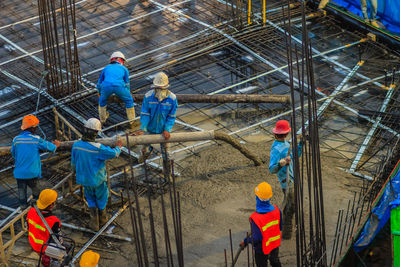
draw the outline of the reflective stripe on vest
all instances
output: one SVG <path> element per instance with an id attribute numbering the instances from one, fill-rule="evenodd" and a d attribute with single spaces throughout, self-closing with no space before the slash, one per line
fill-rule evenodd
<path id="1" fill-rule="evenodd" d="M 36 239 L 34 235 L 32 234 L 34 233 L 29 232 L 29 236 L 32 238 L 35 243 L 43 245 L 44 244 L 44 240 Z"/>
<path id="2" fill-rule="evenodd" d="M 47 230 L 45 228 L 36 223 L 30 219 L 28 219 L 28 223 L 32 224 L 35 228 L 37 228 L 45 232 Z"/>
<path id="3" fill-rule="evenodd" d="M 262 214 L 255 212 L 250 216 L 250 220 L 254 222 L 260 230 L 263 238 L 262 242 L 263 254 L 267 255 L 274 249 L 280 246 L 281 242 L 281 234 L 279 226 L 280 220 L 280 212 L 277 206 L 274 205 L 275 209 L 274 210 L 264 214 Z"/>

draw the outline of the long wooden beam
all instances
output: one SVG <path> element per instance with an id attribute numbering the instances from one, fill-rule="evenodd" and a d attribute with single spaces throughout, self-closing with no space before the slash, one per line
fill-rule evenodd
<path id="1" fill-rule="evenodd" d="M 158 134 L 154 135 L 149 135 L 129 136 L 129 142 L 131 146 L 140 145 L 163 143 L 190 142 L 197 141 L 214 140 L 218 140 L 223 141 L 231 145 L 249 159 L 253 161 L 256 166 L 262 165 L 261 159 L 249 150 L 233 137 L 221 132 L 217 132 L 213 131 L 191 132 L 185 132 L 171 133 L 171 137 L 166 141 L 162 136 Z M 121 139 L 124 147 L 126 147 L 126 136 L 114 136 L 114 137 L 98 139 L 95 141 L 104 145 L 114 147 L 117 139 Z M 65 141 L 60 144 L 59 150 L 70 150 L 74 144 L 77 140 L 72 141 Z M 6 147 L 0 147 L 0 155 L 7 155 L 11 153 L 11 145 Z"/>

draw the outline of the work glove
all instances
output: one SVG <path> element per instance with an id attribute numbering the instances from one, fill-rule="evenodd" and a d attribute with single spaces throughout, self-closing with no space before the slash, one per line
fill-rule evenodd
<path id="1" fill-rule="evenodd" d="M 121 148 L 123 143 L 121 139 L 119 137 L 116 141 L 115 146 L 116 148 L 117 146 Z"/>
<path id="2" fill-rule="evenodd" d="M 163 131 L 162 134 L 162 135 L 166 141 L 167 140 L 170 138 L 170 133 L 167 131 Z"/>
<path id="3" fill-rule="evenodd" d="M 287 165 L 287 163 L 285 159 L 284 157 L 283 159 L 279 160 L 279 164 L 282 168 L 283 167 Z"/>

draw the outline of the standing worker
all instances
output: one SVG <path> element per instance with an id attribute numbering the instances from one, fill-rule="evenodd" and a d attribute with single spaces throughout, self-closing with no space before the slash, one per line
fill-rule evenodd
<path id="1" fill-rule="evenodd" d="M 43 266 L 45 267 L 56 266 L 51 263 L 55 260 L 50 258 L 46 255 L 44 255 L 47 246 L 43 247 L 44 244 L 46 244 L 50 237 L 50 234 L 41 218 L 39 216 L 35 208 L 31 207 L 27 215 L 28 226 L 29 236 L 29 242 L 34 250 L 38 253 L 42 253 L 41 260 Z M 37 203 L 37 207 L 46 221 L 48 225 L 57 238 L 60 232 L 61 228 L 61 223 L 59 219 L 51 213 L 53 208 L 54 208 L 57 197 L 57 191 L 50 189 L 44 189 L 40 194 Z"/>
<path id="2" fill-rule="evenodd" d="M 39 124 L 39 119 L 33 115 L 27 115 L 22 119 L 21 133 L 13 139 L 11 151 L 12 156 L 15 160 L 15 168 L 13 173 L 15 178 L 17 179 L 19 201 L 22 208 L 27 208 L 27 185 L 32 191 L 32 195 L 35 200 L 38 198 L 40 191 L 37 180 L 41 178 L 41 168 L 40 151 L 46 151 L 55 152 L 56 148 L 61 144 L 57 139 L 51 143 L 43 139 L 36 135 L 37 127 Z"/>
<path id="3" fill-rule="evenodd" d="M 380 28 L 380 26 L 377 22 L 376 15 L 377 15 L 378 7 L 378 1 L 376 0 L 360 0 L 361 4 L 361 9 L 364 19 L 367 23 L 369 23 L 378 28 Z M 370 6 L 370 16 L 368 16 L 368 12 L 367 1 L 369 2 Z"/>
<path id="4" fill-rule="evenodd" d="M 139 131 L 134 134 L 139 135 L 145 132 L 148 134 L 161 134 L 167 141 L 170 137 L 170 133 L 174 125 L 176 117 L 176 111 L 178 107 L 177 97 L 169 89 L 169 82 L 168 77 L 164 72 L 160 72 L 155 75 L 152 87 L 154 89 L 145 94 L 142 105 L 141 112 L 141 127 Z M 143 147 L 142 152 L 142 157 L 140 161 L 148 158 L 153 149 L 151 145 Z M 166 153 L 168 153 L 168 143 L 161 144 L 161 151 L 164 161 L 166 161 L 167 157 Z"/>
<path id="5" fill-rule="evenodd" d="M 87 251 L 82 254 L 80 262 L 79 261 L 80 267 L 97 267 L 99 262 L 100 256 L 98 253 L 91 251 L 93 250 L 88 250 L 90 251 Z"/>
<path id="6" fill-rule="evenodd" d="M 282 215 L 280 209 L 275 205 L 270 205 L 270 200 L 273 194 L 271 186 L 267 182 L 262 182 L 255 188 L 256 202 L 256 211 L 249 218 L 251 226 L 251 237 L 247 237 L 240 243 L 240 247 L 243 249 L 250 243 L 254 246 L 256 267 L 267 267 L 269 261 L 272 267 L 280 267 L 281 265 L 279 258 L 279 247 L 281 243 L 281 232 L 282 226 L 281 219 Z"/>
<path id="7" fill-rule="evenodd" d="M 294 197 L 294 189 L 292 185 L 294 181 L 293 174 L 293 164 L 291 159 L 292 154 L 289 155 L 289 150 L 290 146 L 289 142 L 285 140 L 291 130 L 289 122 L 285 120 L 281 120 L 277 122 L 273 131 L 275 139 L 271 147 L 270 155 L 269 170 L 271 174 L 277 174 L 282 190 L 285 195 L 285 201 L 283 209 L 283 239 L 290 239 L 292 231 L 292 220 L 295 208 Z M 302 140 L 299 141 L 298 148 L 298 154 L 301 155 L 302 151 Z M 287 192 L 287 187 L 289 187 L 289 191 Z"/>
<path id="8" fill-rule="evenodd" d="M 132 130 L 136 123 L 132 121 L 135 117 L 134 103 L 133 98 L 130 92 L 129 70 L 124 66 L 126 60 L 125 56 L 121 52 L 117 51 L 112 54 L 110 58 L 110 64 L 105 67 L 101 73 L 97 84 L 97 88 L 100 94 L 99 101 L 99 115 L 101 123 L 104 124 L 109 116 L 109 115 L 106 109 L 107 105 L 108 98 L 113 94 L 117 95 L 125 104 L 127 117 L 130 122 L 130 126 Z"/>
<path id="9" fill-rule="evenodd" d="M 95 118 L 91 118 L 85 122 L 82 139 L 74 143 L 71 154 L 71 167 L 76 173 L 76 183 L 84 186 L 84 194 L 89 206 L 90 214 L 90 220 L 89 227 L 95 231 L 99 231 L 99 226 L 103 226 L 108 220 L 106 209 L 106 205 L 108 200 L 109 194 L 107 183 L 107 177 L 105 164 L 105 160 L 118 157 L 121 150 L 122 142 L 119 138 L 115 144 L 115 149 L 95 142 L 96 137 L 101 129 L 101 124 L 99 120 Z"/>

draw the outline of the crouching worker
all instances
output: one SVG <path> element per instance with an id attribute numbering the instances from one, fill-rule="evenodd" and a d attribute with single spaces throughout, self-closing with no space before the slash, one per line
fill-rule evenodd
<path id="1" fill-rule="evenodd" d="M 83 135 L 81 139 L 73 144 L 71 156 L 71 164 L 72 170 L 76 172 L 76 183 L 82 185 L 84 188 L 84 194 L 89 206 L 90 214 L 90 221 L 89 226 L 92 230 L 96 231 L 108 221 L 106 210 L 106 206 L 109 195 L 109 191 L 107 185 L 107 178 L 105 160 L 115 158 L 119 156 L 121 150 L 122 142 L 121 140 L 116 140 L 115 149 L 95 142 L 96 137 L 101 129 L 101 124 L 99 120 L 95 118 L 91 118 L 84 123 Z"/>
<path id="2" fill-rule="evenodd" d="M 135 119 L 134 101 L 130 91 L 129 71 L 124 65 L 126 62 L 126 58 L 121 52 L 117 51 L 112 54 L 110 58 L 110 64 L 105 67 L 101 73 L 97 84 L 97 88 L 99 92 L 99 116 L 102 124 L 104 124 L 109 116 L 107 110 L 107 106 L 108 98 L 113 94 L 117 95 L 125 104 L 127 117 L 130 122 L 131 128 L 135 126 L 135 121 L 132 120 Z"/>
<path id="3" fill-rule="evenodd" d="M 100 256 L 98 253 L 91 251 L 93 250 L 88 250 L 90 251 L 87 251 L 82 254 L 80 262 L 79 261 L 80 267 L 97 267 L 99 262 Z"/>
<path id="4" fill-rule="evenodd" d="M 267 182 L 262 182 L 255 188 L 256 202 L 256 211 L 250 216 L 251 232 L 251 237 L 247 237 L 240 244 L 240 246 L 243 250 L 250 242 L 253 246 L 255 251 L 255 258 L 257 267 L 267 267 L 269 261 L 272 267 L 280 267 L 281 265 L 279 258 L 279 247 L 281 243 L 281 227 L 282 229 L 281 219 L 282 215 L 280 209 L 275 205 L 270 204 L 270 200 L 273 194 L 271 186 Z"/>
<path id="5" fill-rule="evenodd" d="M 34 250 L 41 255 L 41 262 L 44 267 L 55 266 L 55 263 L 58 261 L 44 254 L 47 247 L 46 243 L 53 243 L 55 242 L 51 239 L 50 233 L 44 223 L 42 219 L 39 215 L 35 207 L 31 207 L 27 215 L 28 226 L 29 236 L 29 242 Z M 59 219 L 51 213 L 55 205 L 57 198 L 57 191 L 50 189 L 44 189 L 40 194 L 37 203 L 37 207 L 43 217 L 47 223 L 49 227 L 56 236 L 57 239 L 61 229 L 61 223 Z"/>
<path id="6" fill-rule="evenodd" d="M 60 144 L 60 142 L 56 140 L 51 143 L 41 138 L 37 135 L 35 135 L 40 120 L 35 115 L 28 115 L 23 118 L 21 128 L 22 132 L 13 139 L 11 151 L 12 156 L 15 160 L 14 176 L 17 180 L 19 201 L 22 208 L 28 208 L 27 199 L 27 187 L 31 187 L 33 199 L 37 200 L 40 192 L 38 185 L 38 181 L 42 176 L 40 155 L 40 151 L 47 151 L 54 152 Z"/>

